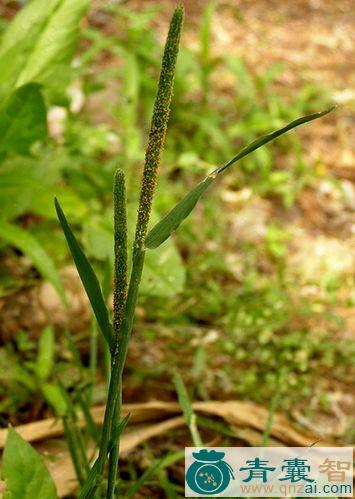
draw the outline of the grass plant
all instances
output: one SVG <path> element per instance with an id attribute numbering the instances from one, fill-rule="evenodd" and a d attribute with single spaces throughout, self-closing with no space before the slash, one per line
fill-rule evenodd
<path id="1" fill-rule="evenodd" d="M 102 333 L 107 343 L 111 357 L 111 375 L 108 390 L 107 400 L 97 459 L 91 468 L 81 490 L 80 497 L 86 499 L 94 497 L 104 474 L 105 466 L 108 460 L 108 480 L 106 498 L 113 499 L 115 492 L 120 436 L 129 419 L 121 420 L 122 386 L 122 376 L 125 364 L 145 258 L 146 250 L 152 250 L 164 243 L 188 216 L 202 196 L 221 173 L 238 161 L 264 145 L 298 126 L 324 116 L 329 110 L 304 116 L 273 132 L 258 138 L 242 149 L 230 160 L 215 169 L 191 191 L 159 222 L 148 233 L 148 229 L 157 179 L 158 167 L 167 129 L 173 91 L 175 69 L 184 14 L 183 7 L 179 5 L 174 12 L 166 41 L 146 152 L 138 209 L 135 236 L 133 244 L 129 283 L 127 279 L 127 229 L 125 179 L 124 173 L 120 170 L 116 172 L 114 182 L 114 252 L 115 256 L 113 324 L 110 323 L 109 314 L 98 280 L 89 262 L 78 243 L 57 200 L 55 204 L 59 220 L 62 226 L 70 250 Z M 179 397 L 182 401 L 185 417 L 194 436 L 195 445 L 201 443 L 194 416 L 181 379 L 176 376 L 175 380 Z"/>

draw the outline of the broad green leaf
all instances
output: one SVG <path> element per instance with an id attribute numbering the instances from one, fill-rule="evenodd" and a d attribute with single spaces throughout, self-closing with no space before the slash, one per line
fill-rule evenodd
<path id="1" fill-rule="evenodd" d="M 31 145 L 38 140 L 43 139 L 47 134 L 46 107 L 38 84 L 33 83 L 29 83 L 15 90 L 3 103 L 0 108 L 0 155 L 4 153 L 13 152 L 24 154 L 28 154 Z"/>
<path id="2" fill-rule="evenodd" d="M 140 289 L 142 295 L 162 297 L 163 298 L 171 298 L 184 291 L 186 277 L 186 272 L 180 255 L 173 241 L 172 240 L 167 242 L 164 246 L 157 248 L 155 252 L 150 251 L 146 253 L 145 262 Z"/>
<path id="3" fill-rule="evenodd" d="M 30 392 L 34 392 L 36 389 L 36 381 L 34 377 L 32 372 L 26 369 L 24 365 L 19 363 L 17 353 L 12 352 L 7 349 L 1 348 L 0 351 L 0 363 L 1 367 L 0 372 L 0 385 L 2 388 L 3 394 L 7 387 L 12 386 L 16 386 L 16 382 L 20 384 L 27 388 Z"/>
<path id="4" fill-rule="evenodd" d="M 92 307 L 99 326 L 110 348 L 113 344 L 113 332 L 111 323 L 110 323 L 108 311 L 103 298 L 99 282 L 87 258 L 83 252 L 69 226 L 65 216 L 60 206 L 59 202 L 55 198 L 55 206 L 58 218 L 62 227 L 65 236 L 71 253 L 80 277 Z"/>
<path id="5" fill-rule="evenodd" d="M 29 212 L 36 214 L 48 220 L 55 220 L 56 218 L 53 208 L 53 197 L 56 195 L 60 196 L 61 201 L 66 208 L 66 212 L 69 217 L 74 216 L 76 221 L 84 218 L 87 213 L 87 204 L 68 186 L 58 186 L 54 185 L 48 186 L 43 185 L 41 189 L 38 189 L 37 196 L 33 198 L 28 208 Z"/>
<path id="6" fill-rule="evenodd" d="M 67 404 L 66 400 L 63 396 L 62 392 L 58 385 L 51 383 L 44 383 L 39 386 L 42 394 L 47 402 L 54 410 L 57 416 L 61 416 L 67 412 Z"/>
<path id="7" fill-rule="evenodd" d="M 284 134 L 290 130 L 298 126 L 321 117 L 331 112 L 334 108 L 325 111 L 309 115 L 296 119 L 284 127 L 271 133 L 258 138 L 242 149 L 237 155 L 220 167 L 214 170 L 206 179 L 201 182 L 180 201 L 161 221 L 156 224 L 148 234 L 145 241 L 146 247 L 150 249 L 158 248 L 180 225 L 191 212 L 196 205 L 202 195 L 208 188 L 216 177 L 230 166 L 249 154 L 269 142 Z"/>
<path id="8" fill-rule="evenodd" d="M 47 380 L 51 373 L 53 368 L 55 348 L 55 344 L 54 333 L 52 326 L 47 326 L 43 331 L 39 341 L 38 347 L 38 351 L 35 369 L 39 380 L 43 381 Z"/>
<path id="9" fill-rule="evenodd" d="M 77 41 L 79 21 L 85 13 L 91 0 L 33 0 L 21 9 L 4 33 L 0 47 L 0 94 L 8 93 L 13 87 L 18 87 L 32 81 L 57 85 L 67 69 Z"/>
<path id="10" fill-rule="evenodd" d="M 148 234 L 145 241 L 146 247 L 150 249 L 156 248 L 161 245 L 164 241 L 170 237 L 172 233 L 176 230 L 185 218 L 187 218 L 196 205 L 202 194 L 206 191 L 213 181 L 213 177 L 208 177 L 200 183 L 191 191 L 157 224 L 153 228 Z"/>
<path id="11" fill-rule="evenodd" d="M 26 174 L 22 175 L 17 171 L 11 171 L 9 172 L 0 170 L 0 219 L 10 220 L 17 218 L 27 211 L 32 201 L 41 187 L 41 184 L 31 176 Z"/>
<path id="12" fill-rule="evenodd" d="M 145 263 L 140 288 L 140 294 L 148 296 L 156 296 L 166 298 L 170 298 L 183 291 L 185 283 L 186 273 L 179 253 L 172 239 L 163 246 L 155 251 L 146 253 Z M 113 247 L 113 231 L 112 216 L 110 213 L 110 218 L 90 219 L 83 226 L 83 242 L 87 255 L 101 261 L 105 261 L 108 257 L 112 265 L 114 260 Z M 129 205 L 128 209 L 129 227 L 134 227 L 135 207 Z M 131 232 L 129 235 L 129 248 L 131 248 L 133 239 Z M 153 211 L 151 216 L 153 221 L 157 220 L 157 216 Z"/>
<path id="13" fill-rule="evenodd" d="M 31 260 L 33 264 L 44 278 L 51 282 L 64 303 L 66 302 L 64 290 L 59 276 L 52 260 L 34 236 L 27 231 L 16 225 L 0 220 L 0 239 L 3 239 L 6 243 L 11 245 L 18 249 Z"/>
<path id="14" fill-rule="evenodd" d="M 171 298 L 183 292 L 186 279 L 186 273 L 184 265 L 179 252 L 173 240 L 169 240 L 164 246 L 160 247 L 155 251 L 146 252 L 145 261 L 140 288 L 140 294 L 148 296 L 155 296 L 163 298 Z M 159 219 L 154 209 L 151 214 L 151 219 L 153 223 Z M 135 217 L 135 210 L 131 209 L 129 212 L 133 218 L 129 224 L 130 227 L 134 227 L 133 214 Z"/>
<path id="15" fill-rule="evenodd" d="M 112 266 L 114 259 L 114 254 L 113 239 L 114 235 L 113 230 L 113 223 L 112 216 L 110 213 L 110 218 L 102 217 L 98 218 L 90 217 L 83 224 L 83 232 L 82 236 L 83 246 L 88 257 L 101 261 L 109 260 Z"/>
<path id="16" fill-rule="evenodd" d="M 63 170 L 71 157 L 60 151 L 55 151 L 51 148 L 45 151 L 39 157 L 14 155 L 8 156 L 7 160 L 1 163 L 0 172 L 0 219 L 11 221 L 26 213 L 37 214 L 47 220 L 57 219 L 53 206 L 53 199 L 56 194 L 66 207 L 67 216 L 71 216 L 78 220 L 84 218 L 88 211 L 87 204 L 79 196 L 77 192 L 77 184 L 72 181 L 75 191 L 69 185 L 62 185 Z M 43 226 L 37 225 L 36 230 Z M 47 167 L 50 161 L 50 168 Z"/>
<path id="17" fill-rule="evenodd" d="M 41 457 L 33 447 L 16 433 L 14 429 L 9 428 L 7 439 L 3 455 L 2 470 L 2 476 L 6 483 L 6 490 L 4 494 L 4 499 L 32 499 L 36 498 L 45 499 L 56 499 L 57 497 L 55 486 L 52 478 Z"/>
<path id="18" fill-rule="evenodd" d="M 3 164 L 0 170 L 0 218 L 9 221 L 13 220 L 26 213 L 35 214 L 46 220 L 56 220 L 56 216 L 53 208 L 53 198 L 55 194 L 60 195 L 60 198 L 65 206 L 68 216 L 73 216 L 77 220 L 83 219 L 87 213 L 87 206 L 83 200 L 68 186 L 59 186 L 47 183 L 48 179 L 38 178 L 38 171 L 19 166 L 15 161 L 12 169 L 3 169 Z M 36 228 L 40 229 L 40 225 Z"/>

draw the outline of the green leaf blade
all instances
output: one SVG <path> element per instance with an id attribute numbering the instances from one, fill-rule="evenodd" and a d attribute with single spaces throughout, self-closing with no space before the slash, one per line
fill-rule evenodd
<path id="1" fill-rule="evenodd" d="M 169 238 L 172 234 L 188 216 L 194 208 L 202 195 L 209 187 L 213 181 L 213 177 L 208 177 L 201 182 L 191 191 L 157 224 L 153 228 L 148 234 L 145 240 L 145 246 L 150 249 L 156 248 Z"/>
<path id="2" fill-rule="evenodd" d="M 14 152 L 21 154 L 28 154 L 30 146 L 35 142 L 46 137 L 47 133 L 46 108 L 43 97 L 40 90 L 40 85 L 33 83 L 29 83 L 17 89 L 5 100 L 0 109 L 0 153 Z"/>
<path id="3" fill-rule="evenodd" d="M 27 231 L 16 225 L 0 220 L 0 238 L 2 239 L 7 243 L 19 249 L 30 259 L 41 275 L 51 283 L 64 303 L 66 303 L 65 292 L 60 278 L 52 260 L 34 236 Z"/>
<path id="4" fill-rule="evenodd" d="M 111 439 L 108 449 L 109 454 L 116 445 L 117 447 L 117 443 L 121 435 L 122 435 L 126 428 L 129 422 L 131 415 L 131 413 L 129 413 L 113 428 L 112 432 Z"/>
<path id="5" fill-rule="evenodd" d="M 55 199 L 55 206 L 58 218 L 63 230 L 69 248 L 80 277 L 92 307 L 99 326 L 110 348 L 113 346 L 113 332 L 109 317 L 108 311 L 104 301 L 100 285 L 98 280 L 87 258 L 78 243 L 67 221 L 63 211 L 57 199 Z"/>
<path id="6" fill-rule="evenodd" d="M 36 363 L 36 373 L 40 381 L 46 381 L 49 377 L 52 371 L 54 365 L 55 345 L 54 331 L 52 326 L 47 326 L 43 331 L 39 341 L 37 358 Z"/>
<path id="7" fill-rule="evenodd" d="M 146 253 L 145 262 L 140 289 L 141 295 L 161 297 L 167 299 L 172 298 L 178 294 L 182 293 L 184 289 L 186 280 L 186 271 L 180 254 L 174 242 L 171 238 L 163 245 L 155 249 L 155 251 L 150 251 Z"/>
<path id="8" fill-rule="evenodd" d="M 158 296 L 166 299 L 171 298 L 182 292 L 184 288 L 186 279 L 186 271 L 180 254 L 173 240 L 170 239 L 154 251 L 150 251 L 146 252 L 145 261 L 140 288 L 140 294 L 147 296 Z M 83 247 L 88 258 L 94 258 L 104 263 L 108 258 L 110 266 L 114 266 L 114 251 L 112 243 L 114 236 L 114 230 L 111 218 L 105 217 L 97 218 L 89 217 L 83 225 Z M 134 203 L 128 203 L 128 227 L 133 228 L 135 220 L 135 213 L 136 207 Z M 132 248 L 134 235 L 132 229 L 128 236 L 128 248 Z M 152 224 L 156 223 L 160 220 L 153 208 L 151 216 Z"/>
<path id="9" fill-rule="evenodd" d="M 173 380 L 176 390 L 178 397 L 179 403 L 182 410 L 186 425 L 190 425 L 192 417 L 194 413 L 192 405 L 187 392 L 186 387 L 184 383 L 180 374 L 176 372 L 173 375 Z"/>
<path id="10" fill-rule="evenodd" d="M 79 32 L 79 22 L 85 13 L 91 0 L 38 0 L 33 0 L 21 9 L 4 33 L 0 47 L 0 94 L 4 95 L 12 89 L 33 81 L 44 83 L 58 87 L 59 82 L 63 79 L 63 74 L 67 71 L 68 63 L 73 55 Z"/>
<path id="11" fill-rule="evenodd" d="M 125 494 L 125 498 L 136 497 L 137 493 L 145 483 L 149 479 L 160 471 L 172 465 L 176 462 L 183 459 L 184 455 L 183 451 L 178 451 L 167 454 L 157 461 L 142 474 L 129 488 Z"/>
<path id="12" fill-rule="evenodd" d="M 56 499 L 57 497 L 55 486 L 52 478 L 41 457 L 29 443 L 24 440 L 11 428 L 9 428 L 8 435 L 3 456 L 2 471 L 2 475 L 6 482 L 7 487 L 4 496 L 13 499 L 32 499 L 36 497 L 43 499 Z"/>
<path id="13" fill-rule="evenodd" d="M 239 153 L 226 163 L 220 167 L 216 169 L 213 173 L 218 174 L 224 171 L 230 166 L 257 149 L 269 142 L 288 132 L 288 131 L 301 125 L 320 118 L 329 113 L 335 108 L 333 107 L 326 110 L 301 117 L 291 122 L 285 126 L 275 131 L 257 138 L 248 145 L 242 149 Z"/>
<path id="14" fill-rule="evenodd" d="M 148 234 L 145 240 L 145 246 L 150 249 L 156 248 L 162 244 L 174 232 L 193 210 L 202 195 L 208 188 L 214 179 L 221 173 L 233 164 L 262 146 L 284 134 L 294 128 L 311 121 L 318 119 L 331 112 L 335 107 L 326 110 L 301 117 L 291 122 L 287 125 L 271 133 L 258 138 L 245 147 L 235 156 L 230 160 L 210 173 L 208 177 L 200 183 L 181 200 L 160 222 L 154 226 Z"/>
<path id="15" fill-rule="evenodd" d="M 186 387 L 182 378 L 179 373 L 175 372 L 173 376 L 173 381 L 175 385 L 176 391 L 178 396 L 178 400 L 183 413 L 184 419 L 186 424 L 189 428 L 194 445 L 197 447 L 203 446 L 202 440 L 197 427 L 196 415 L 194 412 L 193 407 L 188 394 Z"/>

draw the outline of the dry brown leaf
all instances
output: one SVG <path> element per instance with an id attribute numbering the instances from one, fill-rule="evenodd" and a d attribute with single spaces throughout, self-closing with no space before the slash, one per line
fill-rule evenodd
<path id="1" fill-rule="evenodd" d="M 16 428 L 17 433 L 29 442 L 35 442 L 46 439 L 60 436 L 64 434 L 63 427 L 61 419 L 55 418 L 46 419 L 18 426 Z M 176 410 L 169 410 L 169 406 L 163 409 L 160 402 L 152 403 L 149 402 L 145 404 L 125 404 L 122 409 L 123 415 L 131 413 L 130 424 L 149 421 L 154 421 L 166 417 L 167 412 L 180 413 L 178 404 L 172 404 Z M 102 423 L 105 408 L 102 406 L 91 408 L 91 414 L 95 423 L 99 425 Z M 0 430 L 0 449 L 4 447 L 7 435 L 7 428 Z M 81 429 L 85 426 L 85 419 L 82 414 L 78 414 L 78 424 Z"/>
<path id="2" fill-rule="evenodd" d="M 262 432 L 265 426 L 268 416 L 268 412 L 265 408 L 249 402 L 229 401 L 210 401 L 206 402 L 197 402 L 193 404 L 195 411 L 220 417 L 231 425 L 250 427 Z M 130 424 L 133 424 L 163 419 L 170 415 L 181 413 L 180 406 L 174 402 L 151 401 L 146 403 L 130 404 L 123 404 L 123 415 L 131 414 Z M 270 434 L 275 438 L 287 444 L 307 446 L 321 439 L 323 445 L 335 445 L 329 441 L 325 442 L 320 435 L 316 435 L 298 430 L 293 427 L 287 418 L 280 414 L 276 413 L 273 419 Z M 53 418 L 43 420 L 16 427 L 16 431 L 25 439 L 30 442 L 34 442 L 63 435 L 63 427 L 60 420 Z M 91 412 L 96 424 L 101 424 L 104 412 L 104 407 L 94 407 Z M 4 446 L 8 429 L 2 429 L 0 433 L 0 449 Z M 80 427 L 85 426 L 85 420 L 80 414 L 78 418 Z"/>
<path id="3" fill-rule="evenodd" d="M 37 442 L 36 447 L 44 457 L 51 456 L 47 463 L 57 487 L 58 495 L 62 497 L 75 491 L 76 485 L 76 479 L 69 453 L 63 440 L 48 440 L 63 434 L 62 422 L 53 418 L 16 427 L 16 431 L 29 442 Z M 121 439 L 121 455 L 129 454 L 136 447 L 144 441 L 166 433 L 175 428 L 184 424 L 183 416 L 169 417 L 181 413 L 180 406 L 176 403 L 153 401 L 147 403 L 133 404 L 124 404 L 122 414 L 131 413 L 130 426 Z M 237 437 L 254 446 L 259 445 L 262 433 L 268 418 L 268 410 L 253 403 L 233 401 L 194 402 L 195 411 L 224 419 L 237 432 Z M 285 417 L 275 413 L 270 431 L 271 438 L 269 444 L 273 446 L 286 444 L 300 446 L 308 446 L 314 444 L 332 446 L 333 442 L 322 440 L 316 435 L 296 430 Z M 91 410 L 94 421 L 99 425 L 102 421 L 105 407 L 96 407 Z M 0 448 L 4 446 L 6 439 L 7 429 L 0 430 Z M 79 424 L 82 428 L 85 424 L 84 417 L 79 416 Z M 94 452 L 94 446 L 88 448 L 88 455 L 92 456 Z M 157 422 L 160 418 L 164 421 Z M 0 486 L 0 492 L 4 489 Z"/>
<path id="4" fill-rule="evenodd" d="M 264 408 L 253 403 L 233 401 L 219 402 L 210 401 L 212 402 L 198 402 L 194 404 L 195 410 L 221 417 L 230 424 L 240 426 L 251 427 L 263 433 L 268 417 L 268 411 Z M 270 433 L 271 436 L 289 445 L 302 446 L 308 446 L 318 442 L 322 444 L 332 446 L 334 443 L 321 439 L 319 435 L 315 435 L 297 430 L 293 427 L 286 417 L 280 414 L 276 413 L 273 418 Z"/>

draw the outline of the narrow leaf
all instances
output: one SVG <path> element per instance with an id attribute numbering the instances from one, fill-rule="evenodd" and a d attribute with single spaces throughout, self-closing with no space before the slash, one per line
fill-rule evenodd
<path id="1" fill-rule="evenodd" d="M 145 246 L 150 249 L 156 248 L 161 245 L 164 241 L 170 237 L 172 233 L 176 230 L 185 218 L 187 218 L 196 205 L 202 194 L 206 191 L 213 181 L 213 177 L 208 177 L 200 183 L 191 191 L 157 224 L 153 228 L 148 234 L 145 241 Z"/>
<path id="2" fill-rule="evenodd" d="M 115 446 L 117 446 L 117 444 L 118 440 L 123 432 L 124 432 L 127 425 L 132 414 L 128 413 L 113 430 L 112 432 L 111 439 L 108 449 L 108 453 L 110 453 Z"/>
<path id="3" fill-rule="evenodd" d="M 79 388 L 76 392 L 77 401 L 84 416 L 89 434 L 93 439 L 98 446 L 100 439 L 100 432 L 96 425 L 94 420 L 91 414 L 89 405 L 87 400 L 85 400 Z"/>
<path id="4" fill-rule="evenodd" d="M 148 480 L 153 476 L 160 470 L 172 465 L 177 462 L 183 459 L 184 455 L 183 451 L 179 451 L 167 454 L 157 461 L 154 465 L 149 468 L 133 483 L 125 494 L 125 498 L 134 497 L 147 480 Z"/>
<path id="5" fill-rule="evenodd" d="M 65 329 L 64 333 L 68 344 L 68 347 L 72 355 L 71 363 L 72 362 L 78 368 L 80 372 L 82 372 L 86 369 L 81 359 L 79 351 L 68 329 Z"/>
<path id="6" fill-rule="evenodd" d="M 201 437 L 198 430 L 196 414 L 194 413 L 192 404 L 190 400 L 184 383 L 182 377 L 178 373 L 174 373 L 173 379 L 178 396 L 179 403 L 182 409 L 186 425 L 189 427 L 190 433 L 195 447 L 199 447 L 203 445 Z"/>
<path id="7" fill-rule="evenodd" d="M 51 282 L 64 303 L 66 303 L 64 290 L 59 276 L 52 260 L 34 236 L 27 231 L 16 225 L 0 220 L 0 238 L 4 240 L 6 243 L 11 245 L 18 249 L 31 260 L 33 264 L 44 278 Z"/>
<path id="8" fill-rule="evenodd" d="M 73 423 L 67 416 L 63 416 L 62 420 L 66 442 L 68 447 L 71 459 L 76 476 L 78 481 L 82 486 L 85 480 L 85 475 L 82 464 L 80 454 L 79 454 L 75 430 L 73 427 Z"/>
<path id="9" fill-rule="evenodd" d="M 148 234 L 145 240 L 145 246 L 150 249 L 156 248 L 169 238 L 172 234 L 188 216 L 196 205 L 202 195 L 208 188 L 216 177 L 230 166 L 257 149 L 269 142 L 284 134 L 290 130 L 298 126 L 326 115 L 334 109 L 334 107 L 327 110 L 302 117 L 295 120 L 284 127 L 271 133 L 258 138 L 242 149 L 239 153 L 226 163 L 211 172 L 207 178 L 201 182 L 176 205 L 161 221 L 156 224 Z"/>
<path id="10" fill-rule="evenodd" d="M 78 243 L 69 225 L 57 199 L 55 199 L 55 204 L 57 215 L 61 225 L 74 261 L 92 307 L 99 326 L 110 348 L 113 346 L 113 333 L 111 324 L 110 324 L 108 311 L 103 298 L 99 282 L 90 264 Z"/>
<path id="11" fill-rule="evenodd" d="M 56 415 L 61 416 L 66 413 L 67 409 L 67 404 L 65 399 L 60 389 L 57 384 L 51 383 L 41 383 L 40 388 L 42 394 L 45 399 L 49 405 L 53 408 Z"/>
<path id="12" fill-rule="evenodd" d="M 176 389 L 179 401 L 183 414 L 186 424 L 190 425 L 191 420 L 193 413 L 193 408 L 191 403 L 184 383 L 181 377 L 178 373 L 174 373 L 173 377 L 173 381 Z"/>
<path id="13" fill-rule="evenodd" d="M 58 377 L 57 384 L 57 388 L 59 389 L 66 404 L 66 412 L 62 419 L 64 424 L 65 419 L 66 420 L 69 430 L 74 443 L 75 451 L 73 458 L 77 459 L 77 463 L 82 471 L 83 476 L 89 473 L 89 466 L 84 439 L 80 429 L 78 425 L 78 419 L 75 406 L 65 386 L 62 381 Z"/>
<path id="14" fill-rule="evenodd" d="M 43 381 L 47 380 L 51 373 L 53 368 L 55 348 L 54 339 L 54 332 L 52 326 L 47 326 L 42 333 L 39 341 L 37 358 L 36 363 L 36 373 L 39 379 L 39 380 Z"/>
<path id="15" fill-rule="evenodd" d="M 23 439 L 10 427 L 3 456 L 2 469 L 2 475 L 6 482 L 7 487 L 4 496 L 13 499 L 31 499 L 35 498 L 48 499 L 56 499 L 57 497 L 54 483 L 41 457 L 30 444 Z"/>
<path id="16" fill-rule="evenodd" d="M 297 127 L 301 125 L 319 118 L 331 112 L 334 108 L 333 106 L 332 108 L 319 112 L 301 117 L 291 122 L 284 127 L 275 131 L 260 137 L 251 142 L 251 143 L 242 149 L 239 153 L 226 163 L 217 169 L 213 172 L 218 174 L 222 172 L 230 166 L 249 154 L 267 143 L 275 139 L 284 134 L 292 129 Z"/>

